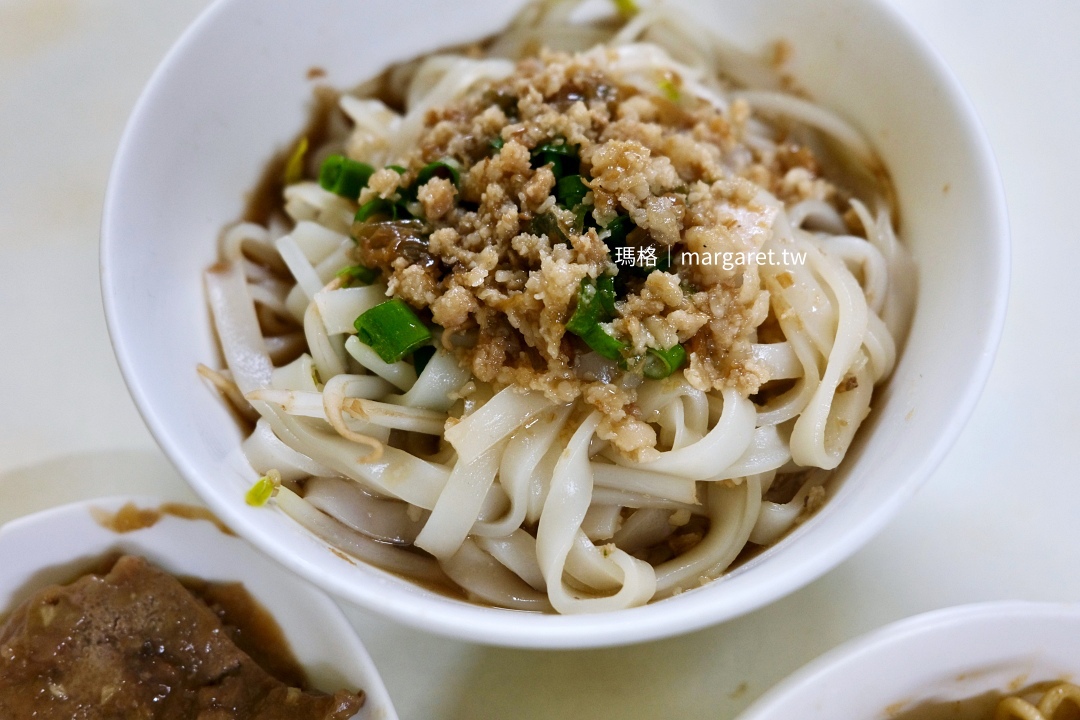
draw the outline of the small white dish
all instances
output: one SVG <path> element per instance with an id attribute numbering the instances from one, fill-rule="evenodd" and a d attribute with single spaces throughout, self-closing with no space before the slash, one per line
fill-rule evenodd
<path id="1" fill-rule="evenodd" d="M 229 410 L 195 373 L 197 363 L 220 364 L 200 278 L 216 260 L 221 228 L 241 217 L 245 195 L 274 151 L 286 146 L 304 126 L 313 90 L 308 69 L 320 68 L 325 83 L 347 89 L 393 63 L 501 30 L 521 3 L 477 0 L 466 6 L 417 0 L 329 0 L 315 4 L 294 0 L 218 0 L 198 19 L 162 62 L 133 112 L 114 164 L 104 211 L 101 250 L 103 299 L 114 348 L 131 394 L 158 443 L 197 493 L 239 534 L 295 572 L 337 596 L 421 629 L 477 642 L 522 647 L 592 647 L 638 642 L 683 633 L 754 610 L 814 580 L 856 551 L 888 522 L 942 460 L 971 414 L 990 370 L 1002 328 L 1008 289 L 1009 243 L 1004 197 L 992 153 L 966 96 L 941 60 L 885 0 L 713 0 L 693 4 L 702 26 L 756 52 L 783 38 L 791 45 L 790 73 L 816 100 L 851 120 L 875 146 L 892 175 L 901 208 L 901 233 L 920 267 L 915 318 L 892 378 L 873 397 L 873 411 L 829 487 L 829 500 L 819 512 L 766 552 L 707 586 L 644 607 L 591 616 L 546 616 L 482 607 L 437 594 L 396 576 L 339 556 L 276 509 L 247 507 L 242 496 L 257 477 L 238 451 L 243 434 Z"/>
<path id="2" fill-rule="evenodd" d="M 737 720 L 877 720 L 896 717 L 922 704 L 963 700 L 994 691 L 1005 694 L 1042 681 L 1076 680 L 1080 674 L 1080 604 L 1017 602 L 993 602 L 944 609 L 902 620 L 849 642 L 816 659 L 776 686 L 740 715 Z"/>
<path id="3" fill-rule="evenodd" d="M 344 614 L 327 595 L 278 566 L 238 537 L 226 533 L 215 524 L 204 519 L 186 519 L 166 513 L 150 527 L 120 533 L 107 528 L 101 521 L 128 503 L 151 510 L 161 506 L 161 500 L 148 497 L 113 497 L 66 505 L 14 520 L 0 528 L 0 613 L 5 612 L 34 593 L 51 584 L 69 582 L 112 553 L 139 554 L 171 574 L 219 582 L 239 582 L 277 620 L 296 659 L 305 669 L 313 687 L 329 693 L 342 688 L 364 690 L 367 700 L 355 720 L 398 720 L 384 685 L 372 661 Z"/>

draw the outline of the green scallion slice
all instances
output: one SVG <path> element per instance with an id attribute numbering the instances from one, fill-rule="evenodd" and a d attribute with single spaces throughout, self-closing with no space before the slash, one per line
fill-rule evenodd
<path id="1" fill-rule="evenodd" d="M 597 288 L 587 278 L 582 281 L 579 291 L 576 307 L 565 327 L 567 331 L 571 332 L 583 338 L 597 326 L 600 320 L 600 313 L 601 307 L 597 295 Z"/>
<path id="2" fill-rule="evenodd" d="M 440 177 L 450 180 L 457 188 L 460 183 L 460 169 L 453 164 L 447 161 L 437 161 L 425 165 L 420 171 L 414 184 L 415 189 L 421 187 L 433 178 Z"/>
<path id="3" fill-rule="evenodd" d="M 414 368 L 417 374 L 420 375 L 434 356 L 436 352 L 436 348 L 432 345 L 425 345 L 414 351 L 412 357 Z"/>
<path id="4" fill-rule="evenodd" d="M 614 276 L 608 275 L 603 275 L 597 279 L 596 283 L 597 291 L 597 297 L 601 308 L 608 318 L 614 317 L 616 313 L 615 303 L 616 299 L 615 280 Z"/>
<path id="5" fill-rule="evenodd" d="M 393 298 L 371 308 L 360 315 L 354 323 L 360 341 L 371 347 L 385 363 L 394 363 L 428 343 L 432 336 L 430 331 L 410 307 L 401 298 Z"/>
<path id="6" fill-rule="evenodd" d="M 554 192 L 556 200 L 561 207 L 572 210 L 578 207 L 583 201 L 589 191 L 580 175 L 569 175 L 558 180 Z"/>
<path id="7" fill-rule="evenodd" d="M 682 367 L 686 360 L 687 355 L 684 346 L 676 344 L 670 348 L 659 350 L 650 347 L 644 363 L 643 372 L 646 378 L 657 380 L 665 378 L 671 375 Z"/>
<path id="8" fill-rule="evenodd" d="M 400 203 L 381 198 L 375 198 L 360 206 L 354 218 L 354 222 L 365 222 L 369 220 L 382 218 L 391 220 L 412 217 L 406 208 Z"/>
<path id="9" fill-rule="evenodd" d="M 555 138 L 537 146 L 533 151 L 533 155 L 542 154 L 551 154 L 575 157 L 578 157 L 579 149 L 577 145 L 572 145 L 568 143 L 562 138 Z"/>
<path id="10" fill-rule="evenodd" d="M 600 323 L 602 318 L 611 316 L 606 309 L 607 301 L 605 297 L 609 291 L 606 280 L 600 289 L 587 278 L 582 281 L 579 291 L 577 305 L 565 327 L 567 331 L 577 335 L 593 350 L 604 357 L 613 360 L 622 360 L 628 345 L 610 335 Z M 611 314 L 614 314 L 614 289 L 612 284 L 610 288 L 611 300 Z"/>
<path id="11" fill-rule="evenodd" d="M 628 235 L 637 227 L 628 215 L 618 215 L 607 224 L 604 229 L 608 232 L 608 236 L 604 240 L 608 247 L 612 248 L 624 245 Z"/>
<path id="12" fill-rule="evenodd" d="M 343 286 L 348 287 L 356 284 L 369 285 L 379 277 L 380 273 L 377 269 L 369 268 L 362 265 L 352 265 L 344 268 L 335 275 L 342 280 Z"/>
<path id="13" fill-rule="evenodd" d="M 406 168 L 400 165 L 392 164 L 394 165 L 387 165 L 386 168 L 393 170 L 400 175 L 406 174 L 407 170 Z"/>
<path id="14" fill-rule="evenodd" d="M 320 169 L 319 180 L 321 188 L 352 200 L 357 200 L 361 190 L 367 183 L 374 171 L 373 167 L 365 163 L 357 162 L 343 156 L 334 154 L 324 160 Z"/>
<path id="15" fill-rule="evenodd" d="M 488 141 L 488 143 L 490 150 L 490 154 L 494 155 L 500 153 L 505 143 L 504 139 L 500 136 L 496 136 Z"/>
<path id="16" fill-rule="evenodd" d="M 592 331 L 582 338 L 590 348 L 602 356 L 610 360 L 618 361 L 623 359 L 625 353 L 628 348 L 627 344 L 610 335 L 602 325 L 597 324 Z"/>
<path id="17" fill-rule="evenodd" d="M 580 166 L 579 149 L 578 145 L 570 145 L 560 138 L 539 145 L 531 152 L 531 163 L 533 168 L 540 168 L 550 164 L 556 180 L 579 173 Z"/>

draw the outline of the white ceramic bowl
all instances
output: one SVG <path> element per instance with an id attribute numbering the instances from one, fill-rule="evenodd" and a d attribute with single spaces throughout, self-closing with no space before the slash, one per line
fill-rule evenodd
<path id="1" fill-rule="evenodd" d="M 884 0 L 718 0 L 697 3 L 704 23 L 754 49 L 783 37 L 792 43 L 794 76 L 822 103 L 843 113 L 865 131 L 892 172 L 902 209 L 902 233 L 920 265 L 917 315 L 895 374 L 874 399 L 875 412 L 840 470 L 825 508 L 781 543 L 716 583 L 643 608 L 590 617 L 545 617 L 479 607 L 447 599 L 370 567 L 349 564 L 276 511 L 245 507 L 241 496 L 255 476 L 235 455 L 241 434 L 228 410 L 194 373 L 197 362 L 215 363 L 217 357 L 200 275 L 215 259 L 220 229 L 236 218 L 265 161 L 303 127 L 312 89 L 305 73 L 312 65 L 326 69 L 329 84 L 347 88 L 396 61 L 487 34 L 503 27 L 515 9 L 500 0 L 479 0 L 468 5 L 401 0 L 302 2 L 298 0 L 218 0 L 185 34 L 160 66 L 133 113 L 115 162 L 104 213 L 101 256 L 104 301 L 113 343 L 130 390 L 157 441 L 198 493 L 240 534 L 290 568 L 333 593 L 418 628 L 481 642 L 516 646 L 577 647 L 630 643 L 687 631 L 750 611 L 806 584 L 851 554 L 884 525 L 938 464 L 964 425 L 985 382 L 1001 330 L 1007 291 L 1008 239 L 1003 196 L 991 152 L 966 97 L 941 61 Z"/>
<path id="2" fill-rule="evenodd" d="M 994 691 L 1005 693 L 1042 681 L 1076 680 L 1080 674 L 1080 605 L 1020 602 L 995 602 L 944 609 L 899 621 L 841 646 L 805 666 L 768 692 L 736 720 L 879 720 L 894 717 L 921 704 L 963 700 Z"/>
<path id="3" fill-rule="evenodd" d="M 239 582 L 278 622 L 290 647 L 315 688 L 329 693 L 341 688 L 363 689 L 368 699 L 355 720 L 397 720 L 397 716 L 381 678 L 356 633 L 337 605 L 325 594 L 275 564 L 238 537 L 225 534 L 212 522 L 165 515 L 150 527 L 120 534 L 101 525 L 99 517 L 112 515 L 129 501 L 140 508 L 157 509 L 162 501 L 149 497 L 113 497 L 66 505 L 14 520 L 0 528 L 0 614 L 49 584 L 68 582 L 95 566 L 101 558 L 117 552 L 140 555 L 172 574 L 195 577 L 214 582 Z"/>

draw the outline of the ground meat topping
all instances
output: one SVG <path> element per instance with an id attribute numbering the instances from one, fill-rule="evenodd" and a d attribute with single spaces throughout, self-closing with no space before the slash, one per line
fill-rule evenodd
<path id="1" fill-rule="evenodd" d="M 456 102 L 429 110 L 417 148 L 402 161 L 403 173 L 386 169 L 375 172 L 362 200 L 389 197 L 414 183 L 428 164 L 444 161 L 458 169 L 457 176 L 431 179 L 402 201 L 416 220 L 377 218 L 357 229 L 359 261 L 384 271 L 391 290 L 446 329 L 442 340 L 481 381 L 538 390 L 558 401 L 582 400 L 605 414 L 599 433 L 622 451 L 639 456 L 657 442 L 651 428 L 626 409 L 636 400 L 632 386 L 604 392 L 580 372 L 582 357 L 599 350 L 565 327 L 578 306 L 581 286 L 613 275 L 617 302 L 601 326 L 621 347 L 618 372 L 640 373 L 645 355 L 681 344 L 686 351 L 685 378 L 701 391 L 735 387 L 749 396 L 768 378 L 752 361 L 751 342 L 768 313 L 768 299 L 755 266 L 685 261 L 684 257 L 758 251 L 770 235 L 779 200 L 834 199 L 836 190 L 822 179 L 810 151 L 791 144 L 764 155 L 742 143 L 751 110 L 740 100 L 725 110 L 688 93 L 646 92 L 622 76 L 610 52 L 578 55 L 547 53 L 522 61 L 507 79 L 479 85 Z M 666 77 L 664 87 L 678 87 L 678 78 Z"/>

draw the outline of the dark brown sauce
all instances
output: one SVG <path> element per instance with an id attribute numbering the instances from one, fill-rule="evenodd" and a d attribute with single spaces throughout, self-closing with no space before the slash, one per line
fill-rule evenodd
<path id="1" fill-rule="evenodd" d="M 234 536 L 236 535 L 209 510 L 203 507 L 179 503 L 164 503 L 157 508 L 140 508 L 129 502 L 113 513 L 100 508 L 91 508 L 91 515 L 99 525 L 118 534 L 122 534 L 152 527 L 166 515 L 188 520 L 205 520 L 211 522 L 224 534 Z"/>
<path id="2" fill-rule="evenodd" d="M 445 576 L 438 579 L 431 579 L 411 575 L 381 566 L 351 555 L 327 544 L 328 551 L 351 565 L 363 564 L 377 568 L 412 585 L 446 598 L 491 607 L 500 607 L 471 597 L 464 589 Z M 432 557 L 430 554 L 414 546 L 405 546 L 400 549 L 422 557 Z"/>
<path id="3" fill-rule="evenodd" d="M 470 604 L 521 612 L 512 608 L 504 608 L 473 597 L 460 586 L 447 578 L 445 581 L 432 580 L 413 576 L 391 570 L 383 570 L 411 585 L 412 585 L 449 599 L 466 602 Z"/>
<path id="4" fill-rule="evenodd" d="M 333 113 L 337 111 L 337 105 L 340 95 L 338 91 L 325 86 L 318 86 L 314 88 L 309 122 L 286 146 L 278 149 L 264 167 L 254 187 L 248 194 L 243 216 L 245 221 L 266 225 L 273 216 L 280 211 L 283 205 L 284 178 L 286 165 L 297 144 L 301 138 L 307 137 L 309 151 L 318 148 L 327 141 Z"/>
<path id="5" fill-rule="evenodd" d="M 272 676 L 290 686 L 305 689 L 309 687 L 307 675 L 292 651 L 281 627 L 267 609 L 254 598 L 240 582 L 209 582 L 198 578 L 178 577 L 183 586 L 207 605 L 230 631 L 230 637 L 236 645 Z"/>

